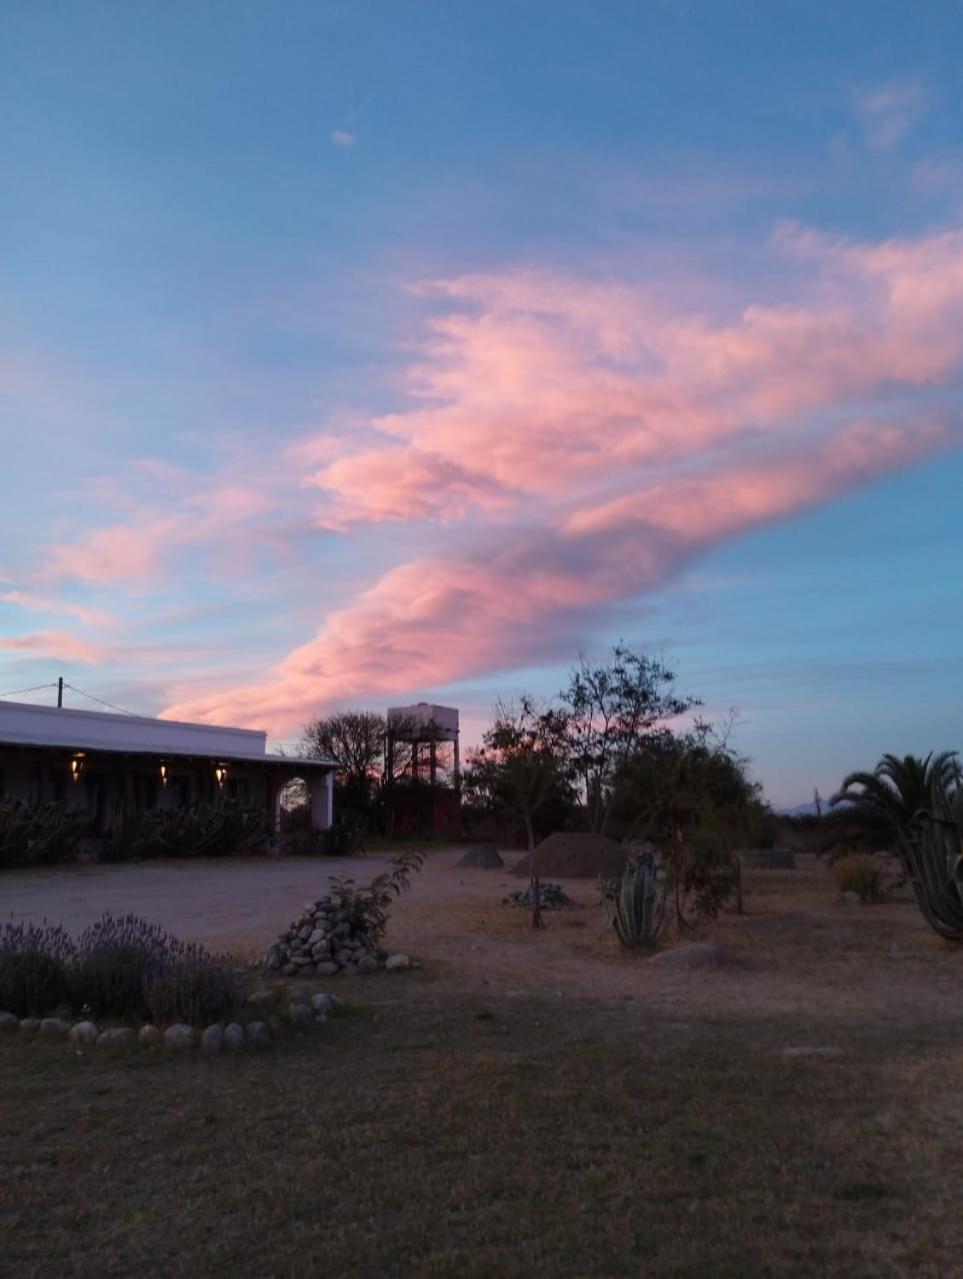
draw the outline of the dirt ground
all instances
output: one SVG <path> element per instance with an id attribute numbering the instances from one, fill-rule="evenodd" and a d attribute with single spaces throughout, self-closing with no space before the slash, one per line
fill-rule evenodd
<path id="1" fill-rule="evenodd" d="M 529 912 L 502 903 L 520 882 L 510 872 L 518 856 L 506 852 L 504 871 L 456 868 L 462 848 L 432 850 L 411 889 L 393 908 L 386 944 L 421 960 L 435 981 L 460 993 L 639 1001 L 640 1006 L 690 1016 L 761 1013 L 838 1019 L 838 1034 L 844 1038 L 847 1019 L 946 1020 L 963 1027 L 963 1013 L 958 1000 L 960 953 L 928 930 L 906 888 L 893 900 L 867 907 L 845 905 L 835 894 L 826 865 L 812 855 L 799 854 L 797 871 L 748 871 L 744 915 L 728 911 L 696 937 L 710 937 L 723 947 L 724 963 L 717 968 L 692 971 L 651 965 L 644 955 L 625 953 L 606 930 L 595 883 L 585 879 L 560 881 L 579 909 L 546 913 L 548 928 L 534 934 Z M 387 864 L 382 856 L 359 859 L 246 859 L 67 868 L 9 874 L 0 878 L 0 919 L 57 921 L 75 933 L 107 909 L 116 914 L 136 912 L 185 938 L 252 957 L 261 954 L 306 902 L 325 893 L 331 875 L 367 880 Z"/>

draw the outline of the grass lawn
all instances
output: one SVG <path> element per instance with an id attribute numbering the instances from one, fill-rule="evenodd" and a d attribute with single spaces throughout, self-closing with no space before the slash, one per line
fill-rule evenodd
<path id="1" fill-rule="evenodd" d="M 875 956 L 865 939 L 851 949 L 853 969 L 845 1015 L 834 1006 L 831 982 L 820 999 L 739 1002 L 743 976 L 690 974 L 656 1003 L 641 994 L 466 989 L 440 962 L 416 973 L 346 983 L 350 1012 L 260 1055 L 208 1060 L 135 1050 L 116 1055 L 12 1037 L 0 1040 L 3 1175 L 0 1181 L 0 1273 L 19 1276 L 609 1275 L 614 1276 L 953 1275 L 963 1273 L 963 1233 L 957 1177 L 963 1138 L 963 1054 L 953 978 L 957 952 L 934 951 L 946 1002 L 904 1000 L 887 1016 L 885 965 L 906 969 L 883 936 Z M 753 898 L 759 919 L 784 907 L 798 934 L 805 924 L 805 897 L 782 906 L 762 889 Z M 931 947 L 905 905 L 903 946 Z M 786 1046 L 836 1047 L 840 1056 L 785 1058 Z M 724 981 L 732 998 L 704 1000 L 712 980 Z M 860 1013 L 859 982 L 877 992 Z M 810 973 L 810 996 L 825 989 Z"/>

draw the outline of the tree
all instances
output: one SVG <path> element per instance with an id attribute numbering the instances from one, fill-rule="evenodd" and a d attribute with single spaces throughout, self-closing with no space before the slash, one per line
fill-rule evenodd
<path id="1" fill-rule="evenodd" d="M 630 765 L 644 743 L 670 721 L 701 704 L 698 699 L 674 693 L 675 673 L 662 662 L 632 651 L 620 640 L 605 663 L 592 666 L 582 657 L 560 696 L 564 710 L 567 762 L 586 812 L 587 825 L 591 831 L 604 834 L 629 775 Z"/>
<path id="2" fill-rule="evenodd" d="M 380 784 L 383 762 L 386 725 L 384 717 L 374 712 L 358 710 L 349 710 L 314 720 L 305 728 L 300 750 L 302 757 L 332 759 L 337 763 L 337 781 L 342 791 L 342 802 L 348 807 L 357 809 L 367 815 L 372 810 L 374 796 Z"/>
<path id="3" fill-rule="evenodd" d="M 895 845 L 906 834 L 918 815 L 928 809 L 934 786 L 943 791 L 950 790 L 960 783 L 961 773 L 956 751 L 936 754 L 931 752 L 924 759 L 910 755 L 900 758 L 892 754 L 884 754 L 872 772 L 857 771 L 848 775 L 830 802 L 833 807 L 847 803 L 846 816 L 860 825 L 869 834 L 888 845 Z"/>
<path id="4" fill-rule="evenodd" d="M 515 704 L 497 703 L 493 710 L 493 723 L 483 736 L 483 744 L 469 760 L 463 783 L 466 794 L 525 827 L 528 850 L 533 851 L 535 842 L 533 819 L 545 803 L 566 788 L 564 743 L 566 718 L 558 710 L 542 707 L 526 693 Z"/>
<path id="5" fill-rule="evenodd" d="M 690 898 L 698 916 L 714 916 L 740 883 L 735 846 L 752 838 L 758 826 L 770 815 L 759 785 L 749 777 L 747 762 L 731 750 L 725 737 L 716 736 L 711 725 L 700 721 L 689 733 L 677 734 L 665 729 L 647 736 L 626 766 L 621 794 L 625 817 L 631 819 L 630 829 L 658 840 L 664 846 L 674 888 L 677 923 L 684 928 Z"/>

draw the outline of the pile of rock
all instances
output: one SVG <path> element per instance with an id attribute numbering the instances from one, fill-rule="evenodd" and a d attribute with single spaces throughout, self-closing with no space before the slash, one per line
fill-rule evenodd
<path id="1" fill-rule="evenodd" d="M 575 908 L 578 904 L 566 895 L 559 884 L 544 882 L 539 885 L 539 904 L 541 909 L 556 909 Z M 534 909 L 535 904 L 533 887 L 530 883 L 524 890 L 514 892 L 504 899 L 505 904 L 509 904 L 524 907 L 528 909 Z"/>
<path id="2" fill-rule="evenodd" d="M 302 913 L 268 950 L 265 963 L 268 972 L 295 977 L 346 975 L 369 973 L 388 965 L 389 955 L 365 934 L 353 929 L 347 912 L 328 896 L 305 905 Z"/>

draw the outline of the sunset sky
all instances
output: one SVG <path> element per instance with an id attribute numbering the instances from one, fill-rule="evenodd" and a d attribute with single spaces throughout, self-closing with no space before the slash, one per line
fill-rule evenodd
<path id="1" fill-rule="evenodd" d="M 267 728 L 276 742 L 295 739 L 307 718 L 334 707 L 429 699 L 461 707 L 466 743 L 477 739 L 495 697 L 557 691 L 578 651 L 599 657 L 617 637 L 667 659 L 712 717 L 739 709 L 736 739 L 776 804 L 802 802 L 883 753 L 963 747 L 961 371 L 963 367 L 963 5 L 813 0 L 565 0 L 107 4 L 21 0 L 0 15 L 0 431 L 0 692 L 65 678 L 129 710 Z"/>

